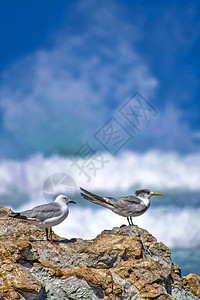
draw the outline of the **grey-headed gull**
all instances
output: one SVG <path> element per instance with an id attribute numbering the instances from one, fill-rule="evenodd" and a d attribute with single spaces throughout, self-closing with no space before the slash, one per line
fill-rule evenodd
<path id="1" fill-rule="evenodd" d="M 20 219 L 25 220 L 41 228 L 45 228 L 46 230 L 46 236 L 47 240 L 49 240 L 48 235 L 48 229 L 50 229 L 50 241 L 52 244 L 56 244 L 52 239 L 52 226 L 55 226 L 59 224 L 64 220 L 65 220 L 69 213 L 68 203 L 72 203 L 76 204 L 76 202 L 69 199 L 66 195 L 60 195 L 55 198 L 54 202 L 47 204 L 40 205 L 28 210 L 22 212 L 14 213 L 9 216 Z"/>

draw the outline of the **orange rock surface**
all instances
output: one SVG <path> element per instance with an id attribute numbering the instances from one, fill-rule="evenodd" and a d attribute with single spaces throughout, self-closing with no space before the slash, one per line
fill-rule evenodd
<path id="1" fill-rule="evenodd" d="M 44 238 L 44 231 L 23 221 L 10 218 L 11 210 L 0 207 L 0 299 L 35 299 L 68 299 L 200 299 L 200 277 L 194 274 L 190 274 L 185 277 L 181 277 L 180 268 L 171 261 L 169 249 L 163 244 L 157 241 L 150 233 L 136 226 L 124 226 L 108 231 L 104 231 L 93 240 L 83 240 L 79 238 L 70 240 L 62 239 L 54 234 L 54 239 L 60 242 L 59 246 L 53 245 Z"/>

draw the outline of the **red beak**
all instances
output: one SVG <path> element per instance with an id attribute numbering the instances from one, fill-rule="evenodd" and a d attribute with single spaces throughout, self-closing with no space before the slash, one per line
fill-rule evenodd
<path id="1" fill-rule="evenodd" d="M 73 203 L 76 204 L 76 202 L 71 200 L 70 199 L 69 203 Z"/>

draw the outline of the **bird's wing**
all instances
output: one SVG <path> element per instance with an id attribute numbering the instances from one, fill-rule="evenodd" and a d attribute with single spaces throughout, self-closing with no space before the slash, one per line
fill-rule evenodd
<path id="1" fill-rule="evenodd" d="M 56 202 L 52 203 L 37 206 L 30 210 L 25 211 L 21 212 L 19 216 L 15 216 L 18 218 L 22 217 L 20 218 L 26 219 L 32 221 L 43 221 L 51 218 L 60 216 L 62 214 L 62 210 L 58 203 L 54 203 Z"/>
<path id="2" fill-rule="evenodd" d="M 144 203 L 141 200 L 134 196 L 127 196 L 125 197 L 120 197 L 116 198 L 108 197 L 105 199 L 109 199 L 110 203 L 114 206 L 111 209 L 116 213 L 123 216 L 135 216 L 139 214 L 141 214 L 146 211 L 146 207 Z"/>
<path id="3" fill-rule="evenodd" d="M 119 198 L 107 197 L 104 198 L 110 199 L 113 203 L 113 201 L 117 201 L 119 200 L 125 202 L 127 202 L 131 204 L 141 204 L 142 201 L 138 198 L 134 196 L 130 195 L 131 196 L 117 197 Z"/>
<path id="4" fill-rule="evenodd" d="M 82 188 L 80 188 L 83 193 L 81 193 L 82 197 L 91 202 L 102 206 L 107 208 L 112 209 L 113 204 L 111 202 L 108 197 L 103 197 L 101 196 L 88 191 Z"/>

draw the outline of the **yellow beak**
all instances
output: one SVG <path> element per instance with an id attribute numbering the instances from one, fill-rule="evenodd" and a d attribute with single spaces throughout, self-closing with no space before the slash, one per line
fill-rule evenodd
<path id="1" fill-rule="evenodd" d="M 152 196 L 163 196 L 165 194 L 154 192 L 153 191 Z"/>

